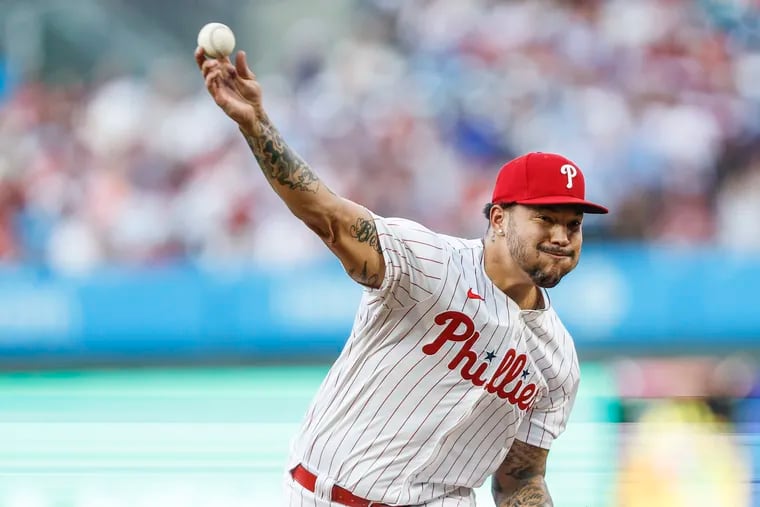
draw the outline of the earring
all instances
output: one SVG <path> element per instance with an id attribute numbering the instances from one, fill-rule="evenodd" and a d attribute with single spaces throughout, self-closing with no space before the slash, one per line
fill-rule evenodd
<path id="1" fill-rule="evenodd" d="M 504 231 L 501 229 L 500 228 L 497 232 L 498 235 L 503 236 L 505 235 Z"/>

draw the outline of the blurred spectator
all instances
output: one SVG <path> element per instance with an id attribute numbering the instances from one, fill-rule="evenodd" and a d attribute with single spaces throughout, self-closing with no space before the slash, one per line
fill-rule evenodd
<path id="1" fill-rule="evenodd" d="M 698 399 L 668 399 L 649 402 L 642 415 L 631 425 L 620 467 L 618 501 L 619 507 L 684 507 L 713 506 L 750 507 L 750 463 L 746 454 L 737 441 L 730 423 L 721 409 L 721 399 L 705 401 Z"/>
<path id="2" fill-rule="evenodd" d="M 691 245 L 717 244 L 742 251 L 760 252 L 760 231 L 751 220 L 760 214 L 760 93 L 755 85 L 760 77 L 759 18 L 757 3 L 671 0 L 548 1 L 430 0 L 423 2 L 357 1 L 354 35 L 328 50 L 319 40 L 319 27 L 287 33 L 282 42 L 291 49 L 278 74 L 262 77 L 268 107 L 286 137 L 336 190 L 381 214 L 406 216 L 446 233 L 479 237 L 485 225 L 479 214 L 499 165 L 512 156 L 531 150 L 562 152 L 581 165 L 588 176 L 588 193 L 611 203 L 611 221 L 586 220 L 586 235 L 592 239 L 628 239 Z M 205 95 L 188 53 L 182 60 L 157 60 L 149 77 L 119 76 L 82 86 L 56 87 L 20 82 L 0 106 L 0 258 L 5 262 L 44 262 L 63 272 L 82 273 L 108 262 L 147 264 L 195 260 L 207 263 L 306 262 L 327 252 L 304 227 L 299 227 L 267 189 L 236 130 Z"/>
<path id="3" fill-rule="evenodd" d="M 733 357 L 695 357 L 631 358 L 620 360 L 616 366 L 618 390 L 622 398 L 623 414 L 622 446 L 617 484 L 617 505 L 624 507 L 734 506 L 747 507 L 751 506 L 753 458 L 747 436 L 753 437 L 755 428 L 747 428 L 745 422 L 751 410 L 751 394 L 757 376 L 754 363 L 741 354 Z"/>

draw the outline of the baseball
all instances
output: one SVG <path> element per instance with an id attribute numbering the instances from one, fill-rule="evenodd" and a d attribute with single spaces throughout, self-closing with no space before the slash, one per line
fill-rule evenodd
<path id="1" fill-rule="evenodd" d="M 199 32 L 197 40 L 198 45 L 202 48 L 207 56 L 214 58 L 218 58 L 230 55 L 234 49 L 235 43 L 235 37 L 233 32 L 227 25 L 216 22 L 212 22 L 203 26 Z"/>

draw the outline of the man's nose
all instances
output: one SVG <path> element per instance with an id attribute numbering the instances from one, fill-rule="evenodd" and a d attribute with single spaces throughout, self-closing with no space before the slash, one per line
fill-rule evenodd
<path id="1" fill-rule="evenodd" d="M 570 242 L 567 227 L 563 225 L 557 224 L 552 228 L 551 235 L 551 243 L 560 246 L 566 246 L 570 244 Z"/>

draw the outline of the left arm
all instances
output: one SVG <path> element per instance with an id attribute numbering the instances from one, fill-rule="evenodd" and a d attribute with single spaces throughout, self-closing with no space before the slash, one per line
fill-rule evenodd
<path id="1" fill-rule="evenodd" d="M 553 503 L 544 480 L 548 450 L 528 444 L 515 439 L 507 456 L 494 475 L 492 481 L 492 493 L 497 507 L 553 507 Z"/>

